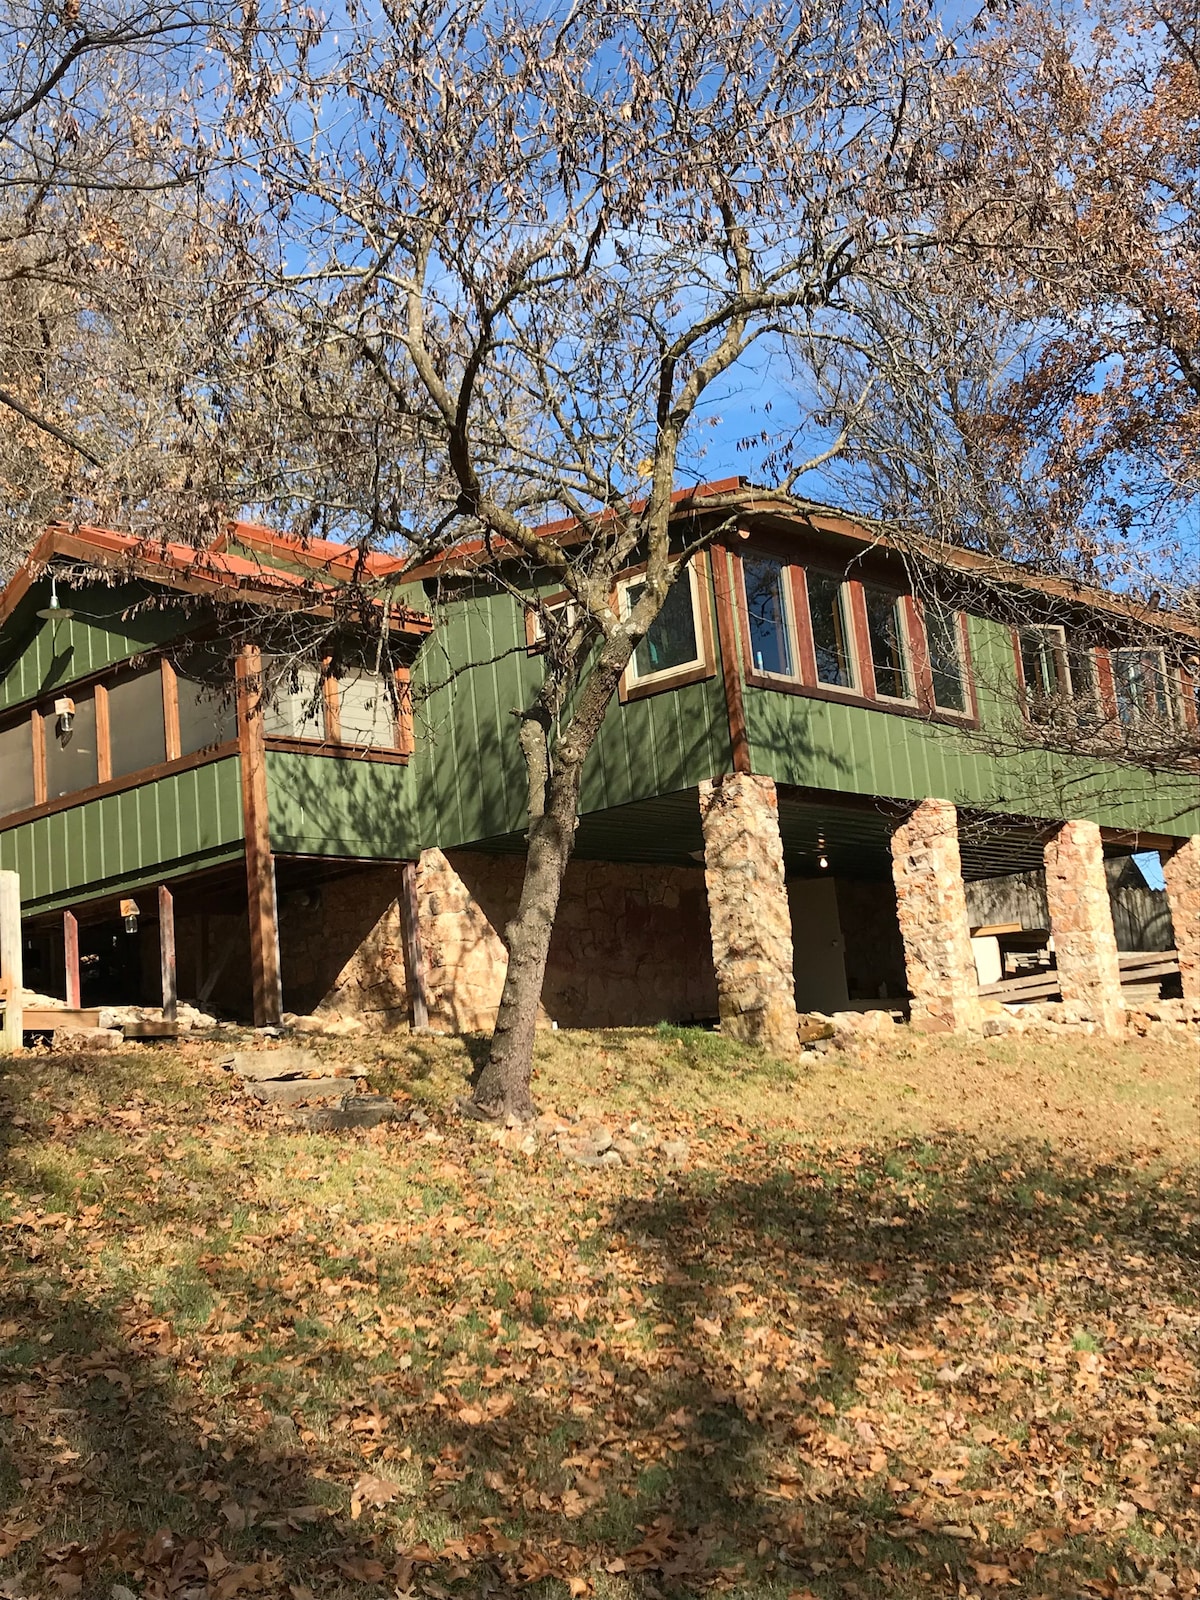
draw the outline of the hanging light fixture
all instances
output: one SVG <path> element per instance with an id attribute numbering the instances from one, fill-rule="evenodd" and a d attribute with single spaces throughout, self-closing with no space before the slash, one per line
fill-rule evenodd
<path id="1" fill-rule="evenodd" d="M 133 934 L 137 932 L 139 913 L 139 907 L 134 899 L 123 899 L 120 903 L 120 912 L 123 919 L 124 929 L 127 934 Z"/>
<path id="2" fill-rule="evenodd" d="M 68 619 L 74 615 L 73 610 L 69 607 L 62 606 L 58 598 L 55 578 L 52 575 L 50 600 L 47 606 L 38 610 L 36 614 L 39 618 L 47 620 Z"/>

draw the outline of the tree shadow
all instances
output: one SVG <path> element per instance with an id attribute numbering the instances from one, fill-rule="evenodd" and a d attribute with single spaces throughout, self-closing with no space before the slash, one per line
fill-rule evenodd
<path id="1" fill-rule="evenodd" d="M 407 1260 L 400 1245 L 376 1239 L 378 1305 L 398 1330 L 426 1327 L 425 1341 L 396 1331 L 383 1361 L 361 1371 L 326 1333 L 278 1332 L 296 1272 L 341 1293 L 336 1243 L 301 1231 L 283 1236 L 266 1275 L 204 1242 L 178 1260 L 212 1299 L 187 1322 L 188 1283 L 175 1283 L 171 1315 L 127 1276 L 110 1240 L 89 1253 L 87 1198 L 57 1188 L 47 1123 L 69 1115 L 17 1071 L 2 1085 L 3 1186 L 10 1198 L 7 1269 L 0 1291 L 0 1572 L 31 1595 L 109 1596 L 115 1580 L 146 1594 L 220 1600 L 251 1594 L 498 1594 L 520 1586 L 557 1597 L 571 1578 L 603 1595 L 878 1595 L 1027 1586 L 1044 1595 L 1115 1594 L 1170 1565 L 1185 1542 L 1142 1525 L 1185 1529 L 1197 1440 L 1174 1429 L 1174 1397 L 1187 1395 L 1180 1331 L 1196 1302 L 1197 1240 L 1180 1221 L 1195 1206 L 1170 1174 L 1105 1165 L 1031 1143 L 989 1148 L 960 1135 L 826 1151 L 651 1179 L 643 1172 L 564 1174 L 549 1153 L 521 1171 L 571 1204 L 582 1194 L 600 1219 L 592 1250 L 566 1255 L 558 1284 L 536 1277 L 544 1218 L 519 1237 L 507 1217 L 484 1216 L 507 1246 L 482 1291 L 470 1242 L 444 1236 L 428 1301 L 417 1308 L 390 1287 Z M 153 1205 L 156 1228 L 184 1230 L 190 1215 L 168 1171 Z M 215 1211 L 239 1206 L 239 1172 L 208 1165 L 201 1177 Z M 449 1124 L 443 1138 L 468 1165 L 496 1148 Z M 453 1337 L 464 1317 L 495 1317 L 477 1348 Z M 320 1387 L 330 1421 L 317 1427 L 303 1402 Z M 346 1150 L 350 1141 L 303 1139 L 294 1153 Z M 363 1473 L 384 1480 L 380 1498 L 349 1492 Z"/>

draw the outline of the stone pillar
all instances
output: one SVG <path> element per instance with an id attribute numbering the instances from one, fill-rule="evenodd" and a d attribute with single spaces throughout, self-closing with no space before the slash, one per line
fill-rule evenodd
<path id="1" fill-rule="evenodd" d="M 895 829 L 891 844 L 898 919 L 903 940 L 913 1026 L 928 1031 L 955 1031 L 979 1029 L 982 1021 L 976 974 L 971 945 L 958 839 L 956 806 L 947 800 L 932 798 L 921 801 L 907 819 Z"/>
<path id="2" fill-rule="evenodd" d="M 794 996 L 792 929 L 786 891 L 776 789 L 772 779 L 746 773 L 701 782 L 699 799 L 705 847 L 705 873 L 719 1009 L 724 1034 L 780 1053 L 796 1049 L 798 1021 Z"/>
<path id="3" fill-rule="evenodd" d="M 1091 821 L 1063 822 L 1044 847 L 1047 904 L 1064 1007 L 1108 1033 L 1122 1032 L 1124 1022 L 1118 957 L 1099 827 Z"/>
<path id="4" fill-rule="evenodd" d="M 1163 854 L 1162 862 L 1169 907 L 1174 931 L 1174 943 L 1179 956 L 1183 999 L 1200 1003 L 1200 835 L 1192 835 L 1169 855 Z"/>

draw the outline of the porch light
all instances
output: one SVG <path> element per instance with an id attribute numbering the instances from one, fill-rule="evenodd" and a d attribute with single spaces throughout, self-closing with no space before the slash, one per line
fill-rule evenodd
<path id="1" fill-rule="evenodd" d="M 818 865 L 820 869 L 827 870 L 829 866 L 828 858 L 824 855 L 818 857 Z"/>
<path id="2" fill-rule="evenodd" d="M 139 907 L 134 899 L 125 899 L 120 902 L 120 911 L 123 921 L 125 932 L 132 935 L 137 931 L 139 914 Z"/>
<path id="3" fill-rule="evenodd" d="M 51 593 L 48 605 L 38 610 L 36 615 L 44 620 L 67 619 L 74 615 L 73 610 L 60 604 L 57 594 L 56 581 L 52 576 L 51 581 Z"/>
<path id="4" fill-rule="evenodd" d="M 54 702 L 54 709 L 57 719 L 57 731 L 60 743 L 64 748 L 70 741 L 76 707 L 74 701 L 69 697 L 61 697 Z"/>

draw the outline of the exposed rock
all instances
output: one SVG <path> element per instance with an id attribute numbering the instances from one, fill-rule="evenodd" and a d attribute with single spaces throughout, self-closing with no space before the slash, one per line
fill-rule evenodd
<path id="1" fill-rule="evenodd" d="M 335 1037 L 342 1037 L 354 1035 L 366 1031 L 366 1024 L 358 1018 L 346 1016 L 333 1019 L 324 1023 L 321 1030 L 325 1035 Z"/>
<path id="2" fill-rule="evenodd" d="M 382 1123 L 399 1121 L 404 1113 L 388 1096 L 368 1094 L 344 1095 L 339 1105 L 333 1106 L 319 1106 L 299 1111 L 291 1119 L 311 1131 L 343 1131 L 376 1126 Z"/>
<path id="3" fill-rule="evenodd" d="M 119 1049 L 124 1043 L 123 1034 L 118 1030 L 99 1027 L 62 1027 L 54 1031 L 54 1049 L 73 1050 L 92 1050 L 99 1051 Z"/>
<path id="4" fill-rule="evenodd" d="M 608 1148 L 599 1158 L 599 1162 L 602 1167 L 622 1167 L 624 1163 L 623 1159 L 619 1152 L 614 1148 Z"/>
<path id="5" fill-rule="evenodd" d="M 307 1102 L 340 1100 L 346 1097 L 346 1080 L 331 1078 L 299 1079 L 276 1079 L 247 1082 L 247 1088 L 251 1094 L 265 1103 L 287 1107 L 303 1104 Z"/>
<path id="6" fill-rule="evenodd" d="M 313 1052 L 294 1047 L 285 1047 L 277 1050 L 236 1052 L 219 1063 L 226 1070 L 231 1070 L 243 1079 L 251 1082 L 305 1078 L 322 1074 L 322 1064 Z"/>
<path id="7" fill-rule="evenodd" d="M 836 1046 L 838 1036 L 847 1034 L 862 1037 L 870 1037 L 893 1034 L 897 1023 L 889 1011 L 876 1009 L 861 1011 L 844 1011 L 833 1014 L 830 1020 L 833 1031 L 833 1038 Z"/>
<path id="8" fill-rule="evenodd" d="M 687 1140 L 663 1140 L 659 1147 L 660 1154 L 670 1167 L 677 1169 L 683 1167 L 689 1158 L 690 1148 Z"/>

